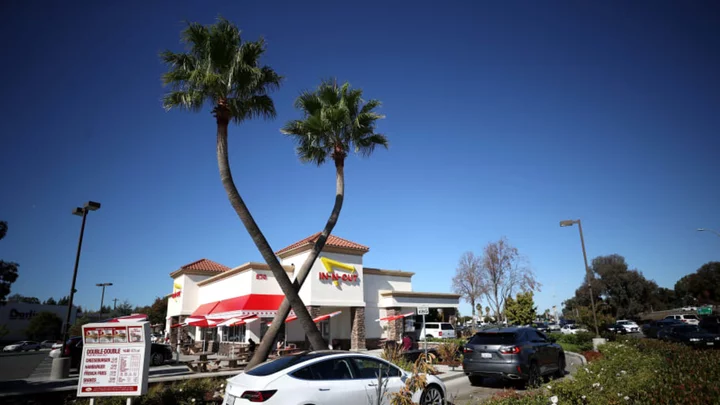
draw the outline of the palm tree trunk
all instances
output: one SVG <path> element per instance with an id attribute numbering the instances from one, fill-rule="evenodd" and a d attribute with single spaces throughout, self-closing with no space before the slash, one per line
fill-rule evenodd
<path id="1" fill-rule="evenodd" d="M 252 216 L 234 184 L 229 164 L 227 147 L 228 129 L 229 120 L 217 117 L 217 157 L 221 180 L 231 204 L 247 230 L 257 248 L 268 265 L 281 289 L 295 312 L 314 350 L 323 350 L 328 348 L 320 332 L 313 322 L 308 311 L 293 285 Z"/>
<path id="2" fill-rule="evenodd" d="M 296 274 L 293 286 L 298 292 L 309 274 L 312 267 L 324 247 L 329 236 L 337 222 L 343 204 L 344 196 L 344 159 L 338 159 L 336 162 L 336 198 L 332 211 L 323 231 L 314 245 L 311 253 Z M 277 314 L 273 320 L 272 324 L 266 332 L 265 337 L 258 346 L 252 358 L 245 368 L 247 370 L 265 361 L 272 350 L 272 345 L 290 311 L 291 306 L 289 301 L 286 297 L 281 304 Z"/>

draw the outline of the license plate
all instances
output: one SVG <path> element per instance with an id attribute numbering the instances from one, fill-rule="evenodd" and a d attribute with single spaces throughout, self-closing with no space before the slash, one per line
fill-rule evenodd
<path id="1" fill-rule="evenodd" d="M 714 342 L 707 342 L 708 347 L 709 346 L 713 346 L 714 344 Z"/>
<path id="2" fill-rule="evenodd" d="M 482 353 L 481 356 L 483 358 L 492 358 L 492 354 L 490 353 Z"/>

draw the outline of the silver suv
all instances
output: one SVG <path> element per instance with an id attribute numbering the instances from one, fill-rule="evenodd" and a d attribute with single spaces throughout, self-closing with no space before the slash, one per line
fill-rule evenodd
<path id="1" fill-rule="evenodd" d="M 472 385 L 481 385 L 484 377 L 516 381 L 522 385 L 536 386 L 540 384 L 543 376 L 553 374 L 559 377 L 564 376 L 566 363 L 564 351 L 559 345 L 553 342 L 541 332 L 531 328 L 518 328 L 510 327 L 489 329 L 475 334 L 463 348 L 463 370 L 468 377 Z"/>

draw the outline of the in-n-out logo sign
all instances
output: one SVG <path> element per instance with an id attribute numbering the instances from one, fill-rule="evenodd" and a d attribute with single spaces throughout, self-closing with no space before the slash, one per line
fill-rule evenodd
<path id="1" fill-rule="evenodd" d="M 319 258 L 326 271 L 327 272 L 319 272 L 319 280 L 331 280 L 335 286 L 339 286 L 339 281 L 343 281 L 352 283 L 358 281 L 358 275 L 353 265 L 347 264 L 323 257 Z M 340 269 L 348 271 L 350 274 L 342 273 L 344 274 L 339 274 L 333 270 L 336 269 Z"/>

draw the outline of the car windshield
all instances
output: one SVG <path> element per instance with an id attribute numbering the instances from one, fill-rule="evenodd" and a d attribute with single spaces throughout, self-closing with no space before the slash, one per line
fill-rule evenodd
<path id="1" fill-rule="evenodd" d="M 254 376 L 267 376 L 278 372 L 303 362 L 324 356 L 326 354 L 320 353 L 311 353 L 307 354 L 281 357 L 275 360 L 270 361 L 253 368 L 245 373 Z"/>
<path id="2" fill-rule="evenodd" d="M 478 333 L 473 336 L 468 343 L 470 344 L 485 345 L 502 345 L 511 344 L 515 343 L 516 337 L 515 333 L 500 332 L 502 333 L 483 332 L 485 333 Z"/>
<path id="3" fill-rule="evenodd" d="M 684 319 L 693 319 L 697 320 L 698 319 L 696 315 L 683 315 Z"/>

